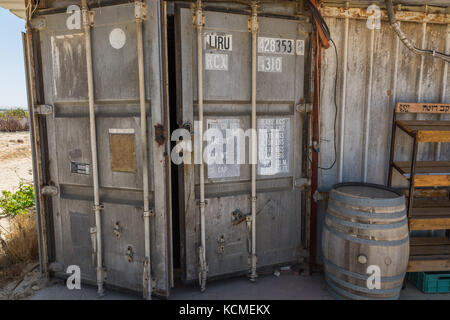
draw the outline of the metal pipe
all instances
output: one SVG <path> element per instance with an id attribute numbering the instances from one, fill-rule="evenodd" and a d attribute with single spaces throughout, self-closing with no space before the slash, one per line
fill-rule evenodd
<path id="1" fill-rule="evenodd" d="M 92 59 L 91 38 L 90 27 L 91 29 L 87 0 L 82 0 L 82 9 L 83 25 L 85 37 L 86 52 L 87 70 L 89 105 L 90 138 L 91 151 L 92 157 L 92 168 L 94 197 L 94 204 L 93 208 L 95 213 L 96 235 L 97 245 L 97 277 L 98 295 L 104 295 L 103 278 L 102 240 L 101 217 L 102 204 L 100 204 L 99 189 L 99 183 L 97 155 L 96 123 L 94 104 L 94 89 L 93 78 Z"/>
<path id="2" fill-rule="evenodd" d="M 27 18 L 27 33 L 22 33 L 24 56 L 24 62 L 26 73 L 27 94 L 29 126 L 30 126 L 30 142 L 31 146 L 33 177 L 35 196 L 35 206 L 38 241 L 38 250 L 40 266 L 40 271 L 41 275 L 45 275 L 47 266 L 46 257 L 47 253 L 43 246 L 45 242 L 43 232 L 42 234 L 40 211 L 40 181 L 39 177 L 40 177 L 37 167 L 37 153 L 35 141 L 35 136 L 36 134 L 34 121 L 35 117 L 34 108 L 35 104 L 34 95 L 32 90 L 33 86 L 31 84 L 35 81 L 32 77 L 33 73 L 31 69 L 32 61 L 32 56 L 31 52 L 32 48 L 31 35 L 32 29 Z"/>
<path id="3" fill-rule="evenodd" d="M 438 52 L 434 50 L 428 50 L 422 49 L 415 47 L 411 41 L 407 38 L 405 34 L 401 29 L 396 19 L 394 10 L 392 0 L 385 0 L 386 7 L 388 12 L 389 22 L 391 26 L 394 30 L 400 39 L 407 48 L 416 54 L 424 56 L 427 55 L 439 58 L 447 62 L 450 62 L 450 55 L 443 53 Z M 423 44 L 422 48 L 425 46 Z"/>
<path id="4" fill-rule="evenodd" d="M 146 101 L 145 92 L 145 79 L 144 62 L 143 39 L 143 35 L 142 30 L 143 26 L 144 12 L 145 9 L 141 0 L 135 0 L 135 16 L 137 35 L 138 72 L 139 84 L 140 115 L 142 161 L 143 183 L 143 208 L 144 230 L 144 255 L 145 253 L 144 262 L 143 289 L 143 295 L 146 300 L 151 300 L 152 290 L 151 261 L 150 225 L 150 218 L 153 214 L 149 206 L 149 186 L 148 163 L 148 152 L 147 129 Z"/>
<path id="5" fill-rule="evenodd" d="M 199 133 L 198 133 L 200 142 L 198 148 L 200 156 L 200 200 L 199 204 L 200 210 L 200 221 L 201 243 L 199 250 L 200 271 L 199 278 L 202 293 L 206 288 L 207 271 L 206 260 L 206 241 L 205 218 L 205 197 L 204 174 L 203 147 L 203 56 L 202 43 L 203 19 L 202 2 L 201 0 L 197 0 L 196 13 L 197 43 L 197 62 L 198 70 L 197 68 L 198 88 L 198 104 L 199 108 L 198 112 L 199 124 Z"/>
<path id="6" fill-rule="evenodd" d="M 363 176 L 363 182 L 367 182 L 368 163 L 369 151 L 369 146 L 370 124 L 371 109 L 372 91 L 373 73 L 374 55 L 374 46 L 375 32 L 375 28 L 372 28 L 370 32 L 370 44 L 369 51 L 370 49 L 369 62 L 369 71 L 368 80 L 366 101 L 365 116 L 365 121 L 364 144 L 364 155 Z"/>
<path id="7" fill-rule="evenodd" d="M 252 10 L 251 21 L 252 45 L 252 66 L 251 109 L 251 125 L 252 129 L 251 144 L 251 157 L 252 161 L 251 166 L 251 213 L 252 221 L 251 219 L 252 227 L 251 255 L 250 280 L 255 282 L 257 277 L 256 268 L 257 261 L 256 250 L 256 203 L 257 199 L 256 192 L 256 177 L 257 173 L 256 169 L 257 161 L 257 138 L 256 131 L 257 127 L 256 102 L 256 87 L 257 47 L 258 22 L 257 11 L 257 2 L 253 1 L 251 6 Z"/>
<path id="8" fill-rule="evenodd" d="M 418 83 L 417 96 L 417 101 L 421 101 L 422 100 L 423 90 L 423 78 L 424 70 L 425 56 L 423 55 L 422 54 L 420 62 L 419 75 Z M 422 31 L 421 46 L 424 47 L 426 43 L 426 33 L 427 23 L 423 21 L 422 26 Z"/>
<path id="9" fill-rule="evenodd" d="M 389 167 L 387 180 L 388 182 L 388 186 L 391 187 L 392 185 L 392 180 L 393 176 L 392 167 L 394 160 L 394 154 L 396 139 L 395 140 L 396 130 L 396 124 L 395 126 L 396 117 L 395 108 L 397 93 L 398 65 L 398 61 L 400 48 L 400 41 L 398 37 L 395 37 L 395 52 L 394 65 L 392 79 L 392 88 L 390 104 L 392 109 L 392 126 L 393 130 L 391 130 L 391 139 L 390 154 L 388 155 L 389 159 Z"/>
<path id="10" fill-rule="evenodd" d="M 341 99 L 340 127 L 340 141 L 339 162 L 338 181 L 341 183 L 343 180 L 343 169 L 344 157 L 345 123 L 346 96 L 347 76 L 348 49 L 349 27 L 349 19 L 347 16 L 345 19 L 344 44 L 343 62 L 342 69 L 342 76 Z"/>
<path id="11" fill-rule="evenodd" d="M 444 102 L 446 98 L 447 85 L 448 65 L 447 63 L 443 62 L 442 82 L 441 91 L 441 102 Z M 445 53 L 450 53 L 450 24 L 447 24 L 445 36 Z M 437 143 L 435 151 L 435 161 L 439 161 L 440 159 L 441 147 L 441 143 Z M 442 119 L 442 115 L 440 115 L 439 117 L 440 121 Z"/>

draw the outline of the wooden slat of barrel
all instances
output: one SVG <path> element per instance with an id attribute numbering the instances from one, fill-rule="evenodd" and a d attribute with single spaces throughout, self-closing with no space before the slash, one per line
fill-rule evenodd
<path id="1" fill-rule="evenodd" d="M 398 299 L 407 267 L 409 255 L 409 238 L 404 195 L 379 185 L 356 183 L 337 184 L 330 193 L 330 198 L 322 235 L 322 246 L 325 274 L 329 290 L 336 298 L 345 299 Z M 368 289 L 367 280 L 370 276 L 367 272 L 370 265 L 379 266 L 381 273 L 381 285 L 379 289 Z"/>

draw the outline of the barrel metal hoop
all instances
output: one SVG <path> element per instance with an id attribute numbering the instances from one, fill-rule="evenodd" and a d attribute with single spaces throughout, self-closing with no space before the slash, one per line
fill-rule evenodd
<path id="1" fill-rule="evenodd" d="M 350 209 L 343 207 L 339 207 L 334 204 L 332 200 L 328 203 L 328 207 L 332 209 L 337 213 L 347 214 L 349 215 L 368 218 L 379 219 L 393 219 L 397 218 L 406 217 L 406 208 L 403 210 L 398 212 L 392 213 L 387 213 L 383 214 L 379 213 L 374 213 L 355 210 Z"/>
<path id="2" fill-rule="evenodd" d="M 343 268 L 338 266 L 332 262 L 327 259 L 323 257 L 324 263 L 328 266 L 329 266 L 338 271 L 346 275 L 362 280 L 367 280 L 369 277 L 369 275 L 365 275 L 357 273 L 352 272 Z M 403 273 L 398 275 L 390 277 L 381 277 L 381 282 L 388 282 L 402 280 L 406 274 L 407 273 Z"/>
<path id="3" fill-rule="evenodd" d="M 325 278 L 331 292 L 334 290 L 336 292 L 350 299 L 359 300 L 396 300 L 400 297 L 400 293 L 394 296 L 390 297 L 384 297 L 380 298 L 374 297 L 367 297 L 354 294 L 343 289 L 338 287 L 331 282 L 330 279 L 329 280 L 327 276 Z M 342 300 L 345 298 L 339 297 L 337 298 Z M 337 295 L 334 293 L 335 294 L 332 293 L 333 296 Z"/>
<path id="4" fill-rule="evenodd" d="M 338 224 L 349 227 L 354 227 L 359 229 L 376 230 L 383 230 L 396 229 L 401 227 L 407 225 L 407 221 L 408 222 L 406 218 L 403 220 L 399 222 L 388 224 L 371 224 L 359 223 L 348 221 L 343 220 L 336 217 L 333 215 L 329 214 L 325 216 L 327 218 Z"/>
<path id="5" fill-rule="evenodd" d="M 342 201 L 351 204 L 356 205 L 371 206 L 380 207 L 399 206 L 405 204 L 405 198 L 402 194 L 384 186 L 375 184 L 359 183 L 342 183 L 342 184 L 333 185 L 333 189 L 330 193 L 330 198 Z M 353 196 L 350 194 L 345 194 L 339 191 L 338 188 L 348 186 L 354 186 L 369 187 L 388 191 L 399 196 L 395 198 L 381 198 L 375 199 L 364 197 Z"/>
<path id="6" fill-rule="evenodd" d="M 376 294 L 380 295 L 381 294 L 392 294 L 399 293 L 402 287 L 402 285 L 389 289 L 371 289 L 353 284 L 338 278 L 335 276 L 327 272 L 326 276 L 338 284 L 343 286 L 349 289 L 365 293 Z"/>
<path id="7" fill-rule="evenodd" d="M 338 231 L 332 229 L 325 223 L 324 222 L 324 227 L 330 232 L 339 237 L 350 241 L 362 244 L 370 245 L 375 246 L 399 246 L 408 242 L 409 240 L 409 235 L 403 239 L 397 240 L 390 240 L 392 241 L 384 240 L 373 240 L 360 238 L 351 236 Z"/>

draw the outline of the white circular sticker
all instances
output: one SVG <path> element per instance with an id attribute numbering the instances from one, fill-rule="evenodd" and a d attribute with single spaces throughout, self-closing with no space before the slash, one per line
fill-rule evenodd
<path id="1" fill-rule="evenodd" d="M 122 29 L 118 28 L 116 28 L 112 30 L 110 34 L 109 39 L 111 46 L 116 49 L 120 49 L 124 46 L 126 41 L 126 37 L 125 33 Z"/>

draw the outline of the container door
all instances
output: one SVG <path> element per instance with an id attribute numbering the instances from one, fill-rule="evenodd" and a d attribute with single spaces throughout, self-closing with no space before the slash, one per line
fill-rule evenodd
<path id="1" fill-rule="evenodd" d="M 259 17 L 259 30 L 257 60 L 257 117 L 258 139 L 257 194 L 257 267 L 299 262 L 302 255 L 301 238 L 301 189 L 295 187 L 295 180 L 301 178 L 302 158 L 302 128 L 301 115 L 295 110 L 304 97 L 305 54 L 308 34 L 299 21 L 264 17 Z M 251 34 L 248 29 L 248 15 L 205 11 L 205 24 L 203 32 L 204 129 L 218 129 L 225 135 L 227 130 L 241 128 L 244 132 L 251 127 Z M 209 269 L 208 278 L 238 273 L 245 273 L 248 269 L 248 243 L 249 231 L 244 217 L 251 212 L 250 192 L 251 188 L 251 167 L 248 161 L 248 143 L 247 139 L 245 164 L 216 163 L 205 165 L 206 219 L 206 258 Z M 186 128 L 193 128 L 194 121 L 198 119 L 196 30 L 192 23 L 192 11 L 185 8 L 179 8 L 176 13 L 178 65 L 179 81 L 178 86 L 178 124 Z M 183 196 L 181 200 L 182 216 L 182 261 L 185 281 L 198 278 L 198 247 L 200 243 L 199 224 L 199 166 L 185 163 L 181 168 L 180 183 Z M 224 141 L 223 159 L 233 152 Z M 213 152 L 208 154 L 207 159 L 214 157 Z"/>
<path id="2" fill-rule="evenodd" d="M 106 278 L 106 285 L 142 292 L 143 283 L 144 244 L 142 150 L 141 146 L 137 46 L 137 33 L 134 7 L 132 3 L 93 9 L 93 26 L 91 30 L 100 190 L 100 200 L 104 208 L 101 213 L 103 255 Z M 77 17 L 77 6 L 72 6 L 65 12 L 40 16 L 35 23 L 42 26 L 36 36 L 40 38 L 37 58 L 42 70 L 40 75 L 45 104 L 53 106 L 53 112 L 44 117 L 45 139 L 48 149 L 48 166 L 50 183 L 58 188 L 58 195 L 51 198 L 52 212 L 48 213 L 52 220 L 53 228 L 54 262 L 62 266 L 62 275 L 70 264 L 81 267 L 82 280 L 96 283 L 95 238 L 91 232 L 94 225 L 91 151 L 89 133 L 88 97 L 85 44 L 84 33 Z M 167 204 L 167 174 L 164 154 L 166 146 L 164 134 L 165 112 L 161 90 L 161 77 L 159 35 L 158 1 L 148 1 L 144 32 L 145 88 L 147 101 L 149 189 L 150 207 L 156 213 L 151 218 L 151 263 L 155 294 L 168 295 L 170 278 L 168 224 L 170 214 Z"/>

